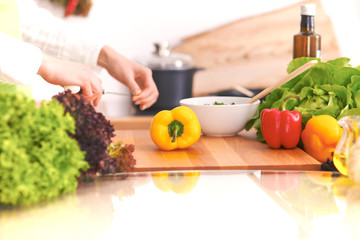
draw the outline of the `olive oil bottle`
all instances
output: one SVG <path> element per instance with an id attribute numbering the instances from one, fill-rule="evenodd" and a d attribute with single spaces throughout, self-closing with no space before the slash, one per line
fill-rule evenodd
<path id="1" fill-rule="evenodd" d="M 305 4 L 301 6 L 301 17 L 300 32 L 294 36 L 293 41 L 293 58 L 304 57 L 312 57 L 321 58 L 321 36 L 315 32 L 315 19 L 314 19 L 316 12 L 316 4 Z"/>
<path id="2" fill-rule="evenodd" d="M 341 173 L 346 176 L 348 175 L 348 168 L 346 163 L 346 159 L 345 155 L 341 154 L 334 154 L 333 158 L 333 162 L 335 166 L 339 171 Z"/>

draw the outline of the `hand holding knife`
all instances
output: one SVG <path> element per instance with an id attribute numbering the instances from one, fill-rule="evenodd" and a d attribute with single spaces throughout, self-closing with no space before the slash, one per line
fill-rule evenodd
<path id="1" fill-rule="evenodd" d="M 82 94 L 82 88 L 81 90 L 80 86 L 65 86 L 64 88 L 65 92 L 67 90 L 69 90 L 73 93 Z M 102 94 L 111 94 L 125 96 L 129 96 L 130 98 L 130 94 L 126 93 L 117 92 L 107 91 L 103 90 Z"/>

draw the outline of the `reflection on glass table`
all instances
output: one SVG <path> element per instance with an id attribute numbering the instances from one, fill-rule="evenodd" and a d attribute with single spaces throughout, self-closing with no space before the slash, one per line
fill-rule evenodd
<path id="1" fill-rule="evenodd" d="M 335 239 L 360 239 L 360 185 L 355 184 L 347 178 L 331 172 L 261 171 L 203 171 L 197 172 L 179 171 L 177 172 L 156 172 L 125 174 L 101 177 L 92 182 L 81 182 L 76 193 L 65 195 L 51 201 L 25 207 L 0 206 L 0 239 L 162 239 Z"/>

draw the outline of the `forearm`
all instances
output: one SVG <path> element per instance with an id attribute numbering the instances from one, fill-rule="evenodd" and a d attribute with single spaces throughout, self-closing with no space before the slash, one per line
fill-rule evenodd
<path id="1" fill-rule="evenodd" d="M 132 99 L 136 105 L 140 105 L 140 109 L 143 110 L 151 106 L 156 100 L 158 96 L 158 91 L 152 77 L 152 73 L 150 69 L 135 62 L 130 60 L 118 53 L 110 47 L 105 45 L 101 50 L 99 56 L 97 63 L 100 66 L 106 69 L 110 75 L 128 87 L 133 96 Z"/>
<path id="2" fill-rule="evenodd" d="M 135 73 L 134 68 L 139 65 L 138 64 L 130 60 L 116 51 L 115 49 L 107 45 L 105 45 L 101 48 L 97 61 L 97 65 L 107 70 L 110 75 L 119 81 L 123 83 L 129 87 L 127 83 L 129 82 L 127 81 L 132 81 L 136 74 Z"/>
<path id="3" fill-rule="evenodd" d="M 51 64 L 49 62 L 48 57 L 44 55 L 42 59 L 42 61 L 37 73 L 39 75 L 44 79 L 50 83 L 52 83 L 51 79 L 55 78 L 54 77 L 54 72 L 51 67 Z"/>
<path id="4" fill-rule="evenodd" d="M 97 61 L 97 65 L 105 69 L 109 72 L 110 75 L 116 75 L 115 70 L 119 69 L 119 66 L 121 66 L 121 62 L 124 57 L 122 56 L 114 50 L 114 49 L 107 45 L 104 45 L 100 50 Z"/>
<path id="5" fill-rule="evenodd" d="M 96 107 L 97 106 L 101 98 L 103 91 L 101 79 L 96 76 L 88 65 L 67 61 L 57 59 L 50 57 L 44 57 L 40 67 L 38 73 L 41 77 L 49 83 L 54 85 L 58 85 L 63 87 L 68 86 L 79 86 L 82 90 L 82 91 L 86 101 L 93 102 Z"/>
<path id="6" fill-rule="evenodd" d="M 36 74 L 41 64 L 42 60 L 42 53 L 40 49 L 30 44 L 8 36 L 7 34 L 0 33 L 0 77 L 2 81 L 6 81 L 11 83 L 20 84 L 27 84 L 31 83 L 32 79 Z"/>

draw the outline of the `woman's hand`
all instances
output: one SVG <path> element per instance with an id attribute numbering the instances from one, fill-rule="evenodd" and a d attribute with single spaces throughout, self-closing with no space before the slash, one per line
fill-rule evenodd
<path id="1" fill-rule="evenodd" d="M 159 94 L 155 83 L 152 77 L 152 73 L 150 69 L 126 58 L 118 53 L 113 49 L 106 45 L 101 49 L 98 59 L 98 65 L 106 69 L 110 75 L 116 79 L 120 82 L 126 85 L 130 90 L 133 96 L 132 100 L 136 105 L 140 105 L 140 109 L 143 110 L 147 109 L 155 103 L 157 99 Z"/>
<path id="2" fill-rule="evenodd" d="M 78 63 L 51 58 L 44 56 L 42 63 L 37 73 L 45 80 L 50 83 L 55 85 L 66 86 L 80 86 L 85 100 L 91 102 L 96 106 L 98 105 L 102 96 L 103 92 L 102 81 L 95 75 L 90 67 L 86 65 Z"/>

